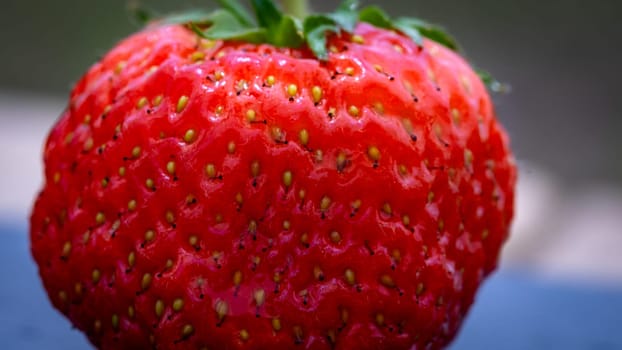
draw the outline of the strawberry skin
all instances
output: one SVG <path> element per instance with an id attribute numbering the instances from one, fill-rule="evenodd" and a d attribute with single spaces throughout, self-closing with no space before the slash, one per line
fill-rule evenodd
<path id="1" fill-rule="evenodd" d="M 89 70 L 72 91 L 69 105 L 50 134 L 44 150 L 45 182 L 31 215 L 31 248 L 45 287 L 53 304 L 100 349 L 435 349 L 444 347 L 454 338 L 482 280 L 494 270 L 512 218 L 516 170 L 505 133 L 497 121 L 486 88 L 466 62 L 455 53 L 427 39 L 422 48 L 395 32 L 359 23 L 354 34 L 329 37 L 330 56 L 326 62 L 317 61 L 308 51 L 202 39 L 181 25 L 154 25 L 122 42 Z"/>

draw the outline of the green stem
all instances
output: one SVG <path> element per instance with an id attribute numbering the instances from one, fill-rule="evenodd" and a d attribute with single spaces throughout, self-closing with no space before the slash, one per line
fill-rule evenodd
<path id="1" fill-rule="evenodd" d="M 308 0 L 282 0 L 282 3 L 285 13 L 291 15 L 300 19 L 304 19 L 309 13 L 309 7 Z"/>

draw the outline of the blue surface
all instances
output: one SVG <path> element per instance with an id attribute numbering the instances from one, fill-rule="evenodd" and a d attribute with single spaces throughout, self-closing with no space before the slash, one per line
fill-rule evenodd
<path id="1" fill-rule="evenodd" d="M 622 290 L 609 290 L 559 284 L 528 277 L 518 273 L 502 271 L 493 276 L 484 286 L 459 336 L 450 350 L 475 349 L 521 350 L 530 349 L 600 350 L 622 349 Z M 27 230 L 25 223 L 12 225 L 0 223 L 0 349 L 32 349 L 65 350 L 90 348 L 85 338 L 78 332 L 72 329 L 69 323 L 51 307 L 43 290 L 28 249 Z"/>
<path id="2" fill-rule="evenodd" d="M 38 273 L 30 254 L 26 224 L 16 225 L 9 225 L 0 223 L 0 350 L 16 350 L 45 349 L 52 350 L 91 349 L 84 335 L 72 329 L 70 323 L 52 307 L 38 278 Z"/>
<path id="3" fill-rule="evenodd" d="M 515 273 L 502 271 L 491 277 L 481 290 L 458 338 L 451 350 L 468 349 L 501 349 L 508 350 L 547 349 L 583 350 L 599 350 L 622 349 L 622 290 L 600 289 L 568 284 L 556 284 L 550 281 L 539 280 Z"/>

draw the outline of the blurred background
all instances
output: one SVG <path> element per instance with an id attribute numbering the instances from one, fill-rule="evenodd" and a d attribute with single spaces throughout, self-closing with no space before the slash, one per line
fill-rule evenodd
<path id="1" fill-rule="evenodd" d="M 622 349 L 622 232 L 622 85 L 622 28 L 619 17 L 622 10 L 622 0 L 581 1 L 577 0 L 409 0 L 383 0 L 381 5 L 391 14 L 409 14 L 442 24 L 459 39 L 470 62 L 493 73 L 496 78 L 511 85 L 511 94 L 494 96 L 499 116 L 511 136 L 520 168 L 517 214 L 513 235 L 507 244 L 499 272 L 486 283 L 454 349 Z M 27 246 L 27 219 L 29 206 L 41 182 L 41 146 L 47 132 L 62 110 L 71 86 L 87 68 L 121 38 L 138 29 L 127 14 L 125 0 L 88 1 L 82 0 L 0 0 L 0 165 L 0 267 L 0 281 L 0 299 L 0 347 L 4 349 L 78 349 L 89 348 L 82 337 L 51 309 L 41 289 Z M 160 12 L 213 5 L 210 0 L 165 1 L 143 0 L 143 4 Z M 336 1 L 312 1 L 315 9 L 325 11 L 335 6 Z"/>

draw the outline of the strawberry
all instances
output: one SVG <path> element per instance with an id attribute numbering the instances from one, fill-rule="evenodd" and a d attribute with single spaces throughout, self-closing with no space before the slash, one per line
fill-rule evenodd
<path id="1" fill-rule="evenodd" d="M 484 82 L 457 52 L 451 38 L 432 25 L 413 19 L 392 20 L 375 6 L 359 10 L 348 0 L 333 14 L 310 16 L 302 23 L 280 12 L 269 0 L 253 0 L 259 28 L 236 2 L 223 2 L 226 8 L 209 14 L 196 13 L 159 20 L 119 44 L 85 74 L 72 90 L 68 106 L 51 132 L 44 150 L 45 184 L 34 205 L 31 218 L 31 248 L 52 304 L 100 349 L 436 349 L 447 345 L 457 333 L 481 283 L 495 268 L 512 219 L 516 171 L 506 135 L 496 119 Z"/>

